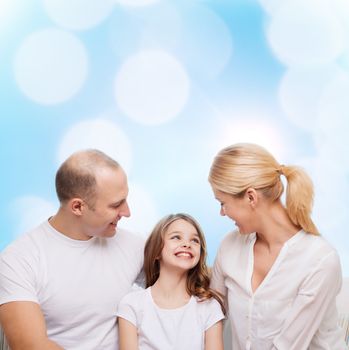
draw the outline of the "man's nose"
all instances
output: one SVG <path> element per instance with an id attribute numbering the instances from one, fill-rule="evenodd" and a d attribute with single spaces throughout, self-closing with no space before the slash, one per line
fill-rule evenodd
<path id="1" fill-rule="evenodd" d="M 120 213 L 120 216 L 129 217 L 130 217 L 131 213 L 127 202 L 125 200 L 125 204 L 124 202 L 122 209 Z"/>

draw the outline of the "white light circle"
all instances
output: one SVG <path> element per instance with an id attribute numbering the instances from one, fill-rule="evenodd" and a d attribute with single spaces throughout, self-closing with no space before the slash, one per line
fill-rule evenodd
<path id="1" fill-rule="evenodd" d="M 174 51 L 180 40 L 182 32 L 182 24 L 180 15 L 178 9 L 173 3 L 163 2 L 154 6 L 138 8 L 137 11 L 127 11 L 120 9 L 113 14 L 109 32 L 110 44 L 115 54 L 123 59 L 132 54 L 141 50 L 151 50 Z"/>
<path id="2" fill-rule="evenodd" d="M 282 107 L 289 119 L 298 126 L 309 131 L 314 131 L 317 125 L 318 111 L 318 104 L 324 90 L 327 85 L 340 71 L 335 65 L 316 68 L 291 68 L 284 74 L 279 87 L 279 99 Z"/>
<path id="3" fill-rule="evenodd" d="M 348 116 L 349 106 L 349 73 L 342 73 L 330 82 L 324 91 L 319 103 L 319 125 L 321 128 L 322 132 L 326 134 L 328 138 L 334 141 L 344 142 L 347 138 L 349 133 L 349 120 Z"/>
<path id="4" fill-rule="evenodd" d="M 223 122 L 221 135 L 216 149 L 220 149 L 236 143 L 252 143 L 257 144 L 267 149 L 275 158 L 281 162 L 285 157 L 286 149 L 285 140 L 282 136 L 282 133 L 272 122 L 262 121 L 263 118 L 259 119 L 258 118 L 254 119 L 248 116 L 245 119 L 243 115 L 239 115 L 240 120 L 233 121 L 226 119 Z"/>
<path id="5" fill-rule="evenodd" d="M 159 214 L 155 202 L 151 196 L 146 189 L 139 185 L 131 182 L 129 184 L 129 194 L 127 200 L 130 208 L 131 216 L 128 218 L 123 218 L 121 222 L 120 221 L 120 226 L 127 229 L 138 233 L 145 237 L 149 235 L 150 232 L 153 228 L 159 219 Z"/>
<path id="6" fill-rule="evenodd" d="M 12 216 L 16 218 L 15 236 L 20 235 L 37 226 L 42 222 L 47 219 L 51 216 L 55 214 L 58 208 L 58 205 L 37 196 L 32 195 L 16 197 L 10 204 L 10 212 Z"/>
<path id="7" fill-rule="evenodd" d="M 295 0 L 288 1 L 274 13 L 267 34 L 270 45 L 277 56 L 281 61 L 288 65 L 305 65 L 309 66 L 325 64 L 335 60 L 340 54 L 344 48 L 343 31 L 337 17 L 333 12 L 332 8 L 326 0 Z"/>
<path id="8" fill-rule="evenodd" d="M 315 192 L 314 213 L 314 220 L 324 232 L 330 233 L 339 229 L 339 227 L 345 226 L 348 220 L 349 204 L 348 196 L 343 196 L 343 198 L 338 198 L 338 193 L 349 193 L 349 184 L 346 178 L 347 176 L 343 170 L 344 169 L 338 169 L 338 165 L 336 157 L 329 158 L 327 154 L 320 151 L 319 155 L 314 164 L 314 168 L 312 171 L 312 176 L 314 183 Z"/>
<path id="9" fill-rule="evenodd" d="M 115 2 L 112 0 L 42 0 L 47 13 L 52 20 L 59 25 L 65 28 L 75 30 L 83 30 L 88 29 L 97 25 L 105 19 L 111 12 L 115 6 Z"/>
<path id="10" fill-rule="evenodd" d="M 233 41 L 230 30 L 222 18 L 205 6 L 194 6 L 183 14 L 183 33 L 182 41 L 179 45 L 179 54 L 183 61 L 197 77 L 201 78 L 203 77 L 212 79 L 218 76 L 227 65 L 232 55 L 233 49 Z"/>
<path id="11" fill-rule="evenodd" d="M 16 13 L 20 7 L 21 3 L 16 3 L 16 0 L 0 0 L 0 23 L 1 33 L 3 33 L 4 29 L 6 29 L 7 25 L 15 18 Z"/>
<path id="12" fill-rule="evenodd" d="M 285 2 L 284 0 L 283 1 L 277 0 L 258 0 L 258 1 L 262 7 L 269 15 L 273 15 Z"/>
<path id="13" fill-rule="evenodd" d="M 71 34 L 57 29 L 45 29 L 34 33 L 27 37 L 17 51 L 14 64 L 15 75 L 17 83 L 24 94 L 38 103 L 46 105 L 50 105 L 60 103 L 69 99 L 79 91 L 86 78 L 88 70 L 88 60 L 86 51 L 81 41 Z"/>
<path id="14" fill-rule="evenodd" d="M 123 112 L 131 118 L 140 123 L 147 124 L 158 124 L 166 122 L 177 116 L 183 108 L 188 98 L 190 87 L 190 83 L 187 75 L 181 64 L 172 56 L 163 51 L 144 51 L 131 57 L 123 64 L 118 73 L 116 78 L 115 87 L 116 98 L 118 105 Z"/>
<path id="15" fill-rule="evenodd" d="M 328 84 L 319 102 L 318 122 L 317 123 L 319 130 L 314 136 L 315 141 L 318 148 L 321 153 L 326 154 L 328 159 L 336 159 L 337 164 L 340 164 L 342 172 L 343 171 L 349 172 L 349 161 L 348 154 L 349 145 L 348 141 L 349 129 L 349 120 L 348 116 L 349 106 L 349 73 L 344 73 L 339 75 Z"/>
<path id="16" fill-rule="evenodd" d="M 140 7 L 145 6 L 152 5 L 158 2 L 160 0 L 113 0 L 117 3 L 124 6 L 136 7 Z"/>
<path id="17" fill-rule="evenodd" d="M 120 163 L 124 170 L 128 172 L 131 164 L 132 156 L 132 151 L 130 142 L 126 134 L 113 122 L 103 119 L 96 119 L 94 120 L 82 121 L 72 126 L 65 134 L 62 139 L 58 152 L 58 160 L 60 165 L 64 161 L 73 153 L 80 150 L 92 148 L 102 151 Z"/>

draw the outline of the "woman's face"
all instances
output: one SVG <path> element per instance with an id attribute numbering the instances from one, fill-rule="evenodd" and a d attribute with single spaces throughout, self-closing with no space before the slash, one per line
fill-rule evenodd
<path id="1" fill-rule="evenodd" d="M 232 220 L 238 228 L 241 234 L 247 234 L 255 232 L 255 226 L 254 222 L 253 209 L 248 193 L 247 193 L 241 198 L 233 197 L 235 196 L 214 189 L 213 191 L 216 199 L 219 201 L 221 206 L 220 213 L 223 216 L 228 216 Z"/>

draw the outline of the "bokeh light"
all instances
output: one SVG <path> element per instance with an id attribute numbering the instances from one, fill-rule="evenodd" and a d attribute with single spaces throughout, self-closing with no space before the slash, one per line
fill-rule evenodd
<path id="1" fill-rule="evenodd" d="M 116 99 L 119 106 L 126 115 L 140 123 L 149 124 L 157 124 L 166 122 L 177 116 L 183 108 L 188 98 L 190 89 L 190 82 L 185 70 L 182 66 L 173 56 L 161 51 L 144 51 L 129 58 L 123 65 L 117 75 L 115 86 Z"/>
<path id="2" fill-rule="evenodd" d="M 77 93 L 82 86 L 86 78 L 88 70 L 88 58 L 87 53 L 81 41 L 70 33 L 55 29 L 51 28 L 34 32 L 25 39 L 17 51 L 14 66 L 16 80 L 23 93 L 36 102 L 41 104 L 48 105 L 60 103 L 69 99 Z"/>
<path id="3" fill-rule="evenodd" d="M 51 19 L 60 26 L 73 30 L 84 30 L 92 28 L 102 22 L 111 12 L 115 6 L 115 2 L 112 0 L 43 0 L 44 7 Z"/>
<path id="4" fill-rule="evenodd" d="M 102 118 L 98 119 L 82 121 L 71 126 L 62 137 L 58 152 L 58 164 L 62 163 L 66 158 L 70 156 L 73 152 L 85 149 L 93 148 L 101 150 L 119 162 L 124 169 L 129 172 L 132 160 L 132 149 L 130 141 L 124 131 L 113 122 Z"/>

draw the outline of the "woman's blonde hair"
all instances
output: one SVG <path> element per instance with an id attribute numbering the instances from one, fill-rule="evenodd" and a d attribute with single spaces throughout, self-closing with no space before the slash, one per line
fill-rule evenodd
<path id="1" fill-rule="evenodd" d="M 198 264 L 188 271 L 186 287 L 188 294 L 196 296 L 201 300 L 215 298 L 220 304 L 224 313 L 225 311 L 222 299 L 219 293 L 216 292 L 209 288 L 210 279 L 206 261 L 207 251 L 205 238 L 202 229 L 196 220 L 188 214 L 179 213 L 177 214 L 170 214 L 161 219 L 155 226 L 146 242 L 144 250 L 144 264 L 143 268 L 145 273 L 146 285 L 147 288 L 155 283 L 159 277 L 160 273 L 160 258 L 164 244 L 164 237 L 169 226 L 174 222 L 178 220 L 184 220 L 193 225 L 200 239 L 200 256 Z"/>
<path id="2" fill-rule="evenodd" d="M 209 181 L 212 187 L 217 190 L 238 197 L 242 197 L 248 188 L 253 188 L 263 194 L 265 198 L 274 201 L 279 200 L 284 190 L 280 176 L 284 175 L 287 181 L 286 194 L 286 211 L 292 223 L 306 232 L 317 235 L 319 234 L 317 229 L 310 216 L 313 204 L 313 198 L 314 194 L 312 181 L 301 167 L 293 166 L 280 165 L 270 153 L 262 147 L 255 144 L 242 143 L 230 146 L 220 151 L 215 158 L 211 167 L 209 175 Z"/>

